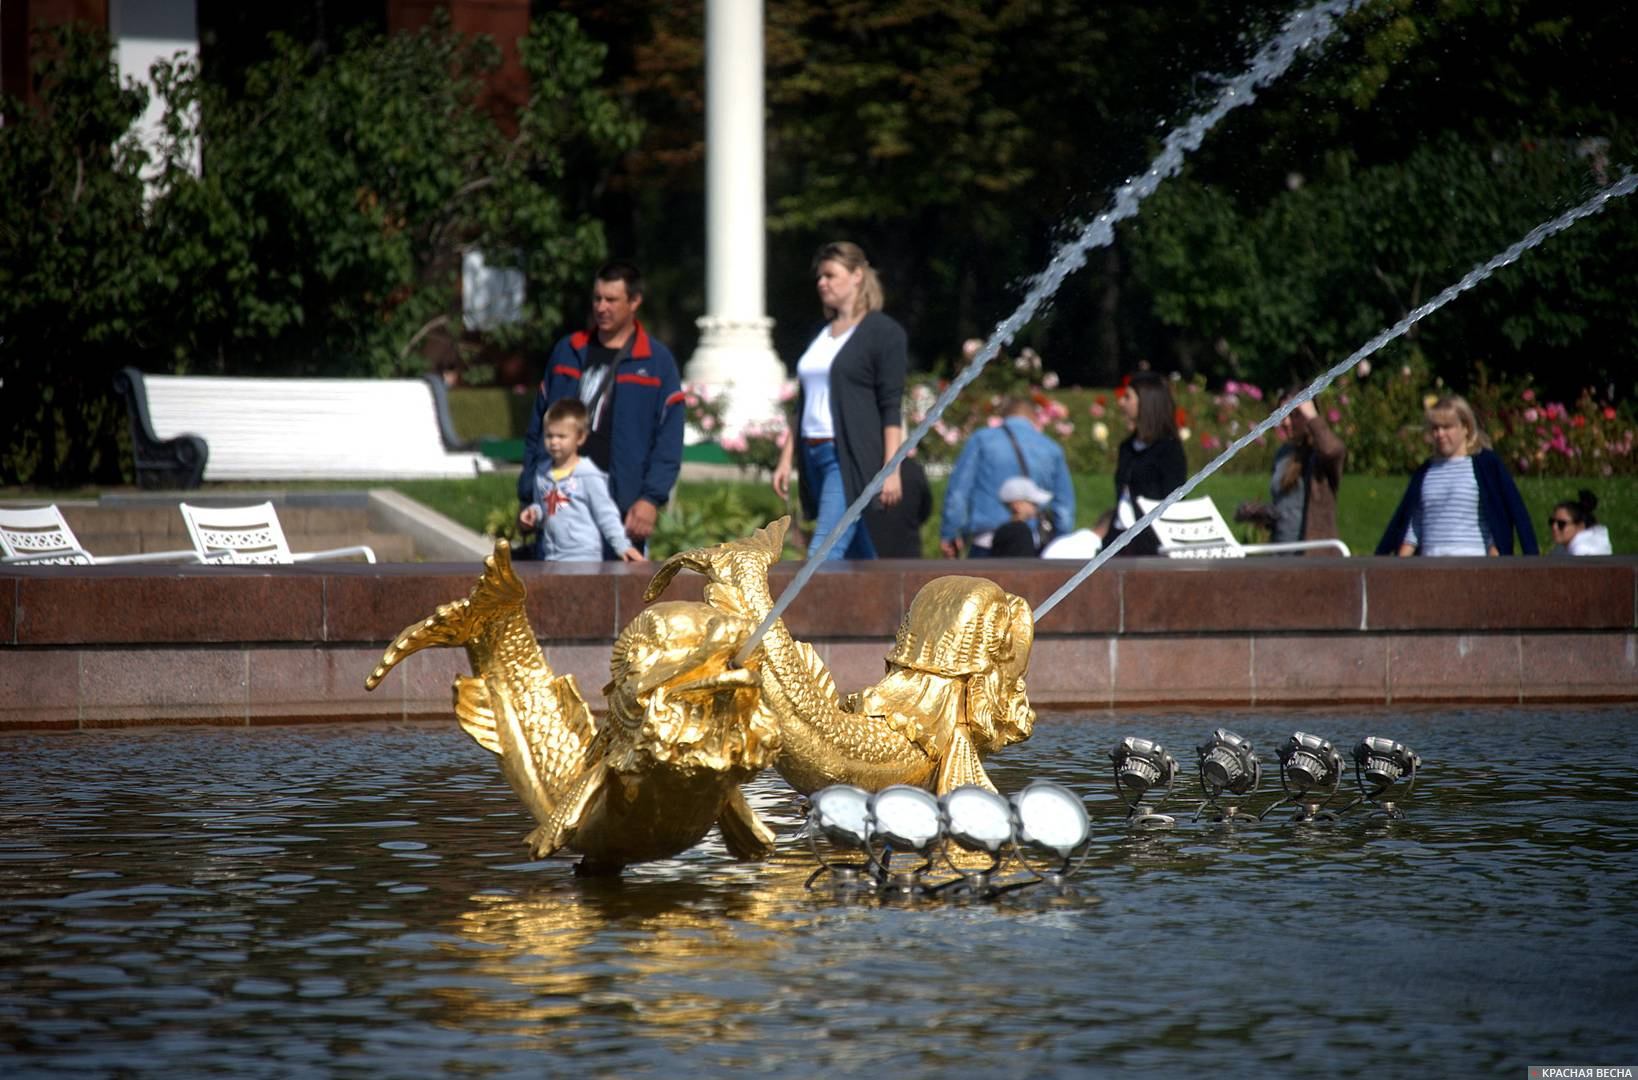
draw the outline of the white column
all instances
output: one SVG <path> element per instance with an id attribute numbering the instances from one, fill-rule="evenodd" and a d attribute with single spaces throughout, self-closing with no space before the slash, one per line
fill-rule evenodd
<path id="1" fill-rule="evenodd" d="M 777 415 L 780 390 L 786 380 L 785 368 L 771 347 L 771 320 L 765 315 L 764 168 L 764 32 L 762 0 L 706 0 L 706 73 L 707 313 L 696 322 L 702 332 L 699 344 L 685 371 L 684 380 L 724 392 L 730 397 L 725 424 L 731 431 Z"/>

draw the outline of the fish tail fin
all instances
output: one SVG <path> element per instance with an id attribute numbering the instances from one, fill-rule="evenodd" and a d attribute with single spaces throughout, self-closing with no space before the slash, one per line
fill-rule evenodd
<path id="1" fill-rule="evenodd" d="M 749 805 L 741 789 L 736 785 L 730 791 L 726 802 L 716 821 L 729 853 L 739 860 L 748 861 L 765 859 L 773 853 L 776 836 Z"/>
<path id="2" fill-rule="evenodd" d="M 760 573 L 765 576 L 767 568 L 782 558 L 784 541 L 791 519 L 787 515 L 754 532 L 751 536 L 718 545 L 681 552 L 668 558 L 654 574 L 644 596 L 644 603 L 651 603 L 659 597 L 673 578 L 683 569 L 693 570 L 706 576 L 709 580 L 725 584 L 737 584 L 736 577 L 748 573 Z"/>
<path id="3" fill-rule="evenodd" d="M 976 749 L 965 731 L 959 728 L 954 733 L 939 764 L 935 785 L 935 794 L 942 796 L 957 787 L 967 784 L 975 784 L 993 792 L 997 790 L 988 777 Z"/>
<path id="4" fill-rule="evenodd" d="M 479 745 L 493 753 L 500 755 L 503 751 L 497 731 L 497 721 L 486 681 L 480 678 L 462 675 L 456 677 L 453 687 L 455 710 L 460 725 Z"/>
<path id="5" fill-rule="evenodd" d="M 497 539 L 494 550 L 485 560 L 485 569 L 468 598 L 439 606 L 431 616 L 405 629 L 385 651 L 380 662 L 366 679 L 366 689 L 374 690 L 390 670 L 408 656 L 425 648 L 465 645 L 479 632 L 496 610 L 510 606 L 521 606 L 525 589 L 512 567 L 509 544 L 503 539 Z"/>

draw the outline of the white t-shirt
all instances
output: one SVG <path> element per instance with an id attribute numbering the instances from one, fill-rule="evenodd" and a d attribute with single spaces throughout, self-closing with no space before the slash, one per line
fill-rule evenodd
<path id="1" fill-rule="evenodd" d="M 803 413 L 800 422 L 800 433 L 803 438 L 814 439 L 834 438 L 835 434 L 829 399 L 829 374 L 835 358 L 856 328 L 856 324 L 837 336 L 832 336 L 828 325 L 819 332 L 802 355 L 797 366 L 797 373 L 804 399 Z"/>

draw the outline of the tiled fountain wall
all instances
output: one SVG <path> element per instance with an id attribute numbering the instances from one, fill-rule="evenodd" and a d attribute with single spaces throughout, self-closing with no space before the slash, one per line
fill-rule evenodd
<path id="1" fill-rule="evenodd" d="M 1041 707 L 1460 702 L 1638 702 L 1638 559 L 1347 560 L 1266 558 L 1213 564 L 1117 559 L 1042 619 L 1028 677 L 1031 697 Z M 371 694 L 363 681 L 397 632 L 471 589 L 477 564 L 333 564 L 269 568 L 138 567 L 0 569 L 0 730 L 65 730 L 137 724 L 237 724 L 450 718 L 450 680 L 467 667 L 463 651 L 438 648 L 414 656 Z M 920 585 L 941 573 L 972 571 L 974 563 L 879 562 L 825 570 L 813 579 L 786 615 L 793 634 L 818 646 L 844 691 L 873 683 L 907 605 Z M 640 606 L 652 566 L 523 564 L 530 616 L 555 671 L 574 673 L 594 708 L 601 708 L 609 643 Z M 981 565 L 987 576 L 1036 605 L 1076 569 L 1068 564 L 999 560 Z M 667 590 L 667 599 L 699 599 L 699 579 L 684 574 Z M 795 573 L 793 565 L 774 573 L 775 595 Z"/>

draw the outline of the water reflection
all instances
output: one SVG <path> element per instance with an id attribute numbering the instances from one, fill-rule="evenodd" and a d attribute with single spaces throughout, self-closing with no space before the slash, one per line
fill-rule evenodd
<path id="1" fill-rule="evenodd" d="M 611 881 L 575 878 L 566 862 L 522 858 L 527 821 L 488 758 L 451 726 L 118 733 L 0 739 L 0 1031 L 7 1074 L 421 1075 L 437 1071 L 715 1075 L 725 1072 L 1065 1075 L 1129 1068 L 1188 1075 L 1212 1069 L 1357 1075 L 1424 1062 L 1447 1074 L 1508 1070 L 1533 1060 L 1630 1060 L 1638 957 L 1638 728 L 1623 710 L 1364 712 L 1320 716 L 1273 713 L 1050 716 L 989 770 L 1004 791 L 1049 778 L 1085 794 L 1096 835 L 1078 896 L 977 904 L 851 902 L 801 887 L 814 863 L 790 837 L 799 822 L 795 797 L 770 773 L 747 793 L 787 843 L 770 865 L 735 865 L 716 842 Z M 1221 722 L 1252 739 L 1266 756 L 1296 726 L 1350 747 L 1363 733 L 1385 734 L 1414 746 L 1426 763 L 1403 822 L 1188 824 L 1199 795 L 1188 750 L 1171 832 L 1129 831 L 1104 756 L 1123 734 L 1143 734 L 1187 750 Z"/>

